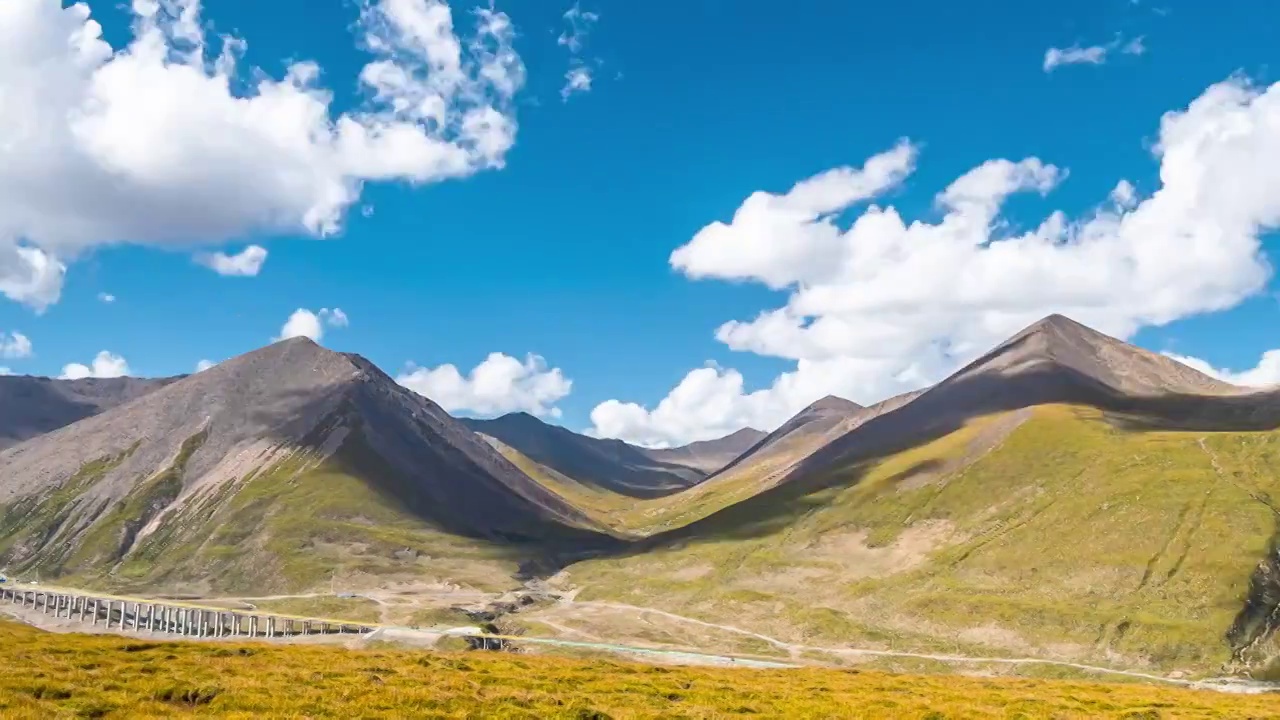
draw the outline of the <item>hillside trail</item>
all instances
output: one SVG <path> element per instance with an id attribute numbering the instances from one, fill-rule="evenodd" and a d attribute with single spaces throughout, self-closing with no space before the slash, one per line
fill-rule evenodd
<path id="1" fill-rule="evenodd" d="M 815 646 L 789 642 L 731 625 L 713 623 L 654 608 L 618 603 L 561 599 L 561 606 L 594 607 L 653 614 L 674 620 L 760 639 L 788 652 L 792 659 L 800 659 L 801 653 L 808 651 L 843 656 L 917 659 L 958 664 L 996 664 L 1016 666 L 1031 665 L 1043 665 L 1070 668 L 1087 672 L 1120 676 L 1196 688 L 1230 692 L 1256 693 L 1280 691 L 1280 686 L 1268 683 L 1230 678 L 1210 678 L 1191 680 L 1067 661 L 1042 658 L 970 656 L 955 654 L 940 654 L 858 648 Z"/>
<path id="2" fill-rule="evenodd" d="M 1068 668 L 1091 673 L 1117 676 L 1189 687 L 1227 692 L 1277 692 L 1280 688 L 1273 684 L 1230 678 L 1209 678 L 1194 680 L 1055 659 L 1028 657 L 973 656 L 957 654 L 916 652 L 862 648 L 821 646 L 790 642 L 751 630 L 727 624 L 707 621 L 656 608 L 616 602 L 577 600 L 578 591 L 569 591 L 559 597 L 552 609 L 557 610 L 558 618 L 539 617 L 539 613 L 532 613 L 530 618 L 544 623 L 556 631 L 600 641 L 605 639 L 560 622 L 571 618 L 574 608 L 608 610 L 661 617 L 673 621 L 757 639 L 784 651 L 791 660 L 803 660 L 803 653 L 824 653 L 841 657 L 858 657 L 914 659 L 964 665 L 992 664 L 1014 666 L 1038 665 Z M 245 602 L 293 599 L 310 599 L 338 597 L 328 591 L 287 595 L 223 598 L 217 600 Z M 391 596 L 402 597 L 401 592 L 371 590 L 351 594 L 377 603 L 385 620 Z M 716 648 L 699 646 L 691 649 L 700 652 L 714 652 Z"/>

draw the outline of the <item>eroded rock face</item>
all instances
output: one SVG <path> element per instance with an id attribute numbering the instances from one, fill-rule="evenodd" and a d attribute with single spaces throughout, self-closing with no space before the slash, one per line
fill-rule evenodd
<path id="1" fill-rule="evenodd" d="M 1280 515 L 1277 515 L 1277 532 L 1269 546 L 1267 555 L 1258 565 L 1251 578 L 1244 606 L 1233 623 L 1226 636 L 1236 660 L 1248 664 L 1266 661 L 1268 653 L 1259 652 L 1260 648 L 1280 630 Z"/>

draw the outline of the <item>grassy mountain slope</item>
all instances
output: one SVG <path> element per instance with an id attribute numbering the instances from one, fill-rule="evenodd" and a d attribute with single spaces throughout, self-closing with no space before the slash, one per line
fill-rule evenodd
<path id="1" fill-rule="evenodd" d="M 782 480 L 807 457 L 866 421 L 900 406 L 916 394 L 909 393 L 866 408 L 836 397 L 827 397 L 804 409 L 773 432 L 766 435 L 722 468 L 697 485 L 677 493 L 653 499 L 610 506 L 607 516 L 597 517 L 614 529 L 636 535 L 649 535 L 678 528 L 768 490 Z"/>
<path id="2" fill-rule="evenodd" d="M 1270 498 L 1280 497 L 1280 432 L 1133 431 L 1117 425 L 1091 407 L 1048 405 L 976 418 L 954 432 L 917 447 L 778 489 L 756 504 L 745 503 L 709 517 L 686 534 L 649 545 L 630 557 L 591 560 L 570 568 L 568 580 L 585 588 L 580 597 L 646 604 L 809 642 L 871 644 L 899 650 L 958 650 L 979 654 L 1032 654 L 1210 673 L 1267 634 L 1264 617 L 1275 612 L 1257 583 L 1276 550 L 1277 512 Z M 1241 657 L 1259 661 L 1276 650 L 1263 638 Z"/>
<path id="3" fill-rule="evenodd" d="M 290 340 L 250 353 L 170 385 L 127 404 L 0 453 L 0 564 L 14 571 L 75 578 L 83 584 L 149 589 L 200 586 L 223 589 L 302 589 L 338 573 L 433 575 L 447 579 L 488 578 L 490 583 L 508 581 L 520 564 L 537 563 L 556 547 L 591 548 L 610 541 L 585 514 L 520 471 L 436 405 L 402 387 L 361 358 L 332 353 L 306 340 Z"/>

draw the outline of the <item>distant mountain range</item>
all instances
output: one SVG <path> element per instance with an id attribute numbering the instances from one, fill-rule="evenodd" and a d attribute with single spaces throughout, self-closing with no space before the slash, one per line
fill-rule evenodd
<path id="1" fill-rule="evenodd" d="M 372 584 L 428 578 L 497 591 L 536 577 L 577 587 L 597 598 L 719 618 L 780 637 L 920 650 L 1045 654 L 1191 672 L 1267 664 L 1280 648 L 1280 393 L 1245 391 L 1056 315 L 1036 323 L 938 384 L 867 408 L 832 396 L 818 401 L 769 434 L 747 428 L 724 438 L 661 451 L 581 435 L 521 413 L 488 420 L 457 420 L 358 356 L 330 352 L 303 338 L 280 342 L 184 378 L 75 381 L 0 376 L 0 568 L 82 585 L 139 592 L 304 592 L 340 575 Z"/>

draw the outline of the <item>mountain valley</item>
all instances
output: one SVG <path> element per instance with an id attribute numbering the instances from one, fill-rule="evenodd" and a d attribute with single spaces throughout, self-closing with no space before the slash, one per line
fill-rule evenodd
<path id="1" fill-rule="evenodd" d="M 974 657 L 1030 656 L 1179 673 L 1266 672 L 1280 651 L 1280 393 L 1245 391 L 1056 315 L 1037 323 L 934 386 L 866 407 L 838 398 L 821 399 L 769 434 L 747 429 L 725 438 L 662 451 L 581 435 L 526 415 L 457 420 L 364 360 L 299 339 L 277 343 L 191 376 L 155 381 L 62 381 L 0 377 L 0 430 L 15 443 L 0 452 L 0 567 L 13 575 L 113 591 L 204 596 L 303 596 L 430 586 L 493 594 L 536 586 L 558 599 L 512 613 L 504 620 L 531 633 L 667 643 L 697 643 L 689 628 L 761 636 L 825 662 L 847 648 L 956 653 Z"/>

